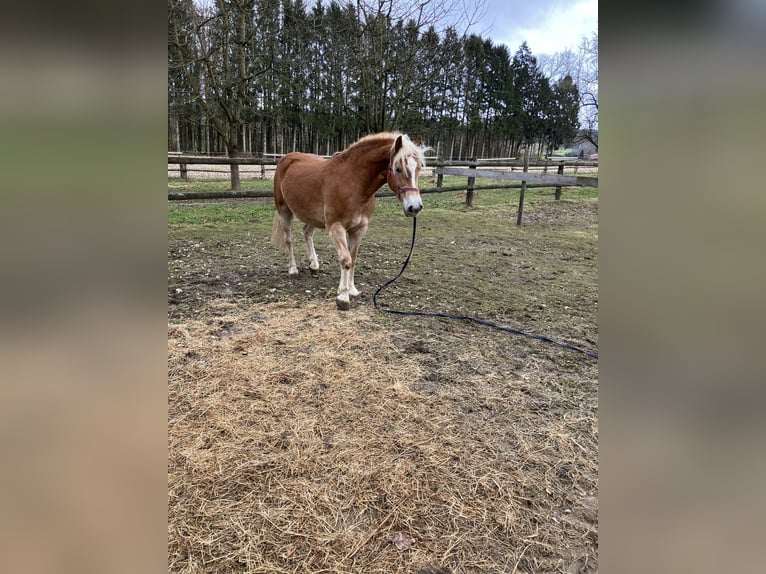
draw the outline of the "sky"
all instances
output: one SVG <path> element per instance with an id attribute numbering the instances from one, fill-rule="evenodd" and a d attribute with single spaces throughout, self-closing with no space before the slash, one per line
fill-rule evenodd
<path id="1" fill-rule="evenodd" d="M 575 52 L 583 36 L 589 36 L 598 29 L 598 0 L 484 0 L 485 10 L 484 16 L 470 31 L 491 39 L 496 44 L 506 44 L 512 56 L 517 50 L 525 39 L 533 55 L 550 54 L 570 48 Z"/>

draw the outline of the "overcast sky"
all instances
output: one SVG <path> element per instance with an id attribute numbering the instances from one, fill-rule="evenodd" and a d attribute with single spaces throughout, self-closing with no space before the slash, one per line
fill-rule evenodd
<path id="1" fill-rule="evenodd" d="M 471 31 L 497 43 L 507 44 L 512 56 L 525 39 L 533 55 L 550 54 L 569 48 L 576 50 L 582 36 L 589 36 L 598 29 L 598 0 L 484 0 L 486 8 L 484 17 Z"/>

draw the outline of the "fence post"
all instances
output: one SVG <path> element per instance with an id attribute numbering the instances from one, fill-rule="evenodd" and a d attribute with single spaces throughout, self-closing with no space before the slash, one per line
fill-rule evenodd
<path id="1" fill-rule="evenodd" d="M 183 163 L 181 164 L 180 165 L 180 178 L 186 180 L 187 178 L 187 164 Z"/>
<path id="2" fill-rule="evenodd" d="M 517 218 L 517 226 L 521 226 L 522 221 L 523 207 L 527 183 L 526 184 L 526 180 L 522 180 L 521 183 L 518 211 Z M 523 168 L 523 172 L 528 172 L 529 156 L 529 152 L 528 148 L 525 148 L 524 163 Z"/>
<path id="3" fill-rule="evenodd" d="M 442 172 L 437 174 L 436 187 L 440 189 L 443 185 L 443 176 Z M 437 162 L 436 165 L 438 167 L 443 167 L 443 162 Z"/>
<path id="4" fill-rule="evenodd" d="M 474 193 L 473 189 L 475 182 L 475 176 L 469 176 L 467 181 L 466 198 L 466 207 L 473 207 L 473 199 Z M 470 159 L 469 169 L 476 170 L 476 157 Z"/>
<path id="5" fill-rule="evenodd" d="M 266 179 L 265 170 L 265 163 L 261 163 L 261 174 L 260 179 L 262 180 Z"/>
<path id="6" fill-rule="evenodd" d="M 561 198 L 561 192 L 562 188 L 559 184 L 555 189 L 555 200 L 560 200 Z M 558 166 L 557 173 L 559 175 L 563 175 L 564 171 L 564 165 L 563 161 L 561 161 Z"/>

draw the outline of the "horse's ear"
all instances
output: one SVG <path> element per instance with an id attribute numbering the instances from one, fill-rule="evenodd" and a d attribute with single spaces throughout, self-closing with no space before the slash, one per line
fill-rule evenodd
<path id="1" fill-rule="evenodd" d="M 421 135 L 418 135 L 414 141 L 414 144 L 418 147 L 422 147 L 423 143 L 423 140 Z"/>
<path id="2" fill-rule="evenodd" d="M 392 155 L 394 155 L 401 149 L 403 144 L 402 139 L 402 135 L 399 135 L 395 141 Z"/>

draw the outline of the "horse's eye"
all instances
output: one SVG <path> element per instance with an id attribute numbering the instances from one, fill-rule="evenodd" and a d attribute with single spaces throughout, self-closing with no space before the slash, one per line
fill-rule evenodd
<path id="1" fill-rule="evenodd" d="M 402 169 L 401 171 L 401 168 L 397 167 L 398 168 L 395 168 L 396 173 L 401 173 Z"/>

